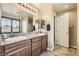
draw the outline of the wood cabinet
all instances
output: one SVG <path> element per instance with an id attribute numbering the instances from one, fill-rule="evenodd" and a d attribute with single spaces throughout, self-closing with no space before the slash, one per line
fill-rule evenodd
<path id="1" fill-rule="evenodd" d="M 9 55 L 14 56 L 30 56 L 31 54 L 31 40 L 26 40 L 22 41 L 11 44 L 5 46 L 5 55 L 7 56 L 11 56 Z"/>
<path id="2" fill-rule="evenodd" d="M 15 51 L 9 53 L 8 55 L 13 56 L 31 56 L 31 46 L 28 46 L 24 47 Z"/>
<path id="3" fill-rule="evenodd" d="M 0 46 L 0 56 L 4 56 L 5 55 L 4 53 L 5 49 L 4 51 L 4 46 Z"/>
<path id="4" fill-rule="evenodd" d="M 41 48 L 36 49 L 33 53 L 32 51 L 32 56 L 39 56 L 41 53 Z"/>
<path id="5" fill-rule="evenodd" d="M 36 56 L 41 54 L 41 37 L 37 37 L 37 38 L 32 39 L 32 56 Z"/>
<path id="6" fill-rule="evenodd" d="M 43 36 L 41 37 L 42 47 L 42 52 L 46 51 L 46 50 L 48 46 L 48 37 L 47 36 Z"/>
<path id="7" fill-rule="evenodd" d="M 30 55 L 34 56 L 37 56 L 41 54 L 42 52 L 46 51 L 47 47 L 48 44 L 46 43 L 48 42 L 47 39 L 48 41 L 47 35 L 43 35 L 45 36 L 36 37 L 32 39 L 24 40 L 17 42 L 9 44 L 3 45 L 0 46 L 0 55 L 2 56 L 6 55 L 4 56 L 32 56 Z"/>

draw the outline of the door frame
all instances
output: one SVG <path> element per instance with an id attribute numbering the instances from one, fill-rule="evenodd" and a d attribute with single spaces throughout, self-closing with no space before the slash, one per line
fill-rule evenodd
<path id="1" fill-rule="evenodd" d="M 56 35 L 57 37 L 56 30 L 56 19 L 57 21 L 56 16 L 54 16 L 54 47 L 56 43 Z M 68 47 L 66 48 L 69 48 L 69 25 L 68 28 Z M 68 26 L 69 24 L 69 15 L 68 17 Z M 62 45 L 61 44 L 61 46 L 62 46 Z M 64 47 L 65 47 L 65 46 L 64 45 Z"/>
<path id="2" fill-rule="evenodd" d="M 56 45 L 55 40 L 56 40 L 55 35 L 55 27 L 56 25 L 55 24 L 56 16 L 54 16 L 54 50 L 55 48 L 55 43 Z"/>

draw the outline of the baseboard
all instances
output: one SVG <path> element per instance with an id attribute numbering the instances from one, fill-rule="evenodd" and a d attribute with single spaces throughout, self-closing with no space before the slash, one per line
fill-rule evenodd
<path id="1" fill-rule="evenodd" d="M 54 50 L 54 48 L 50 49 L 52 48 L 47 48 L 47 50 L 52 51 Z"/>
<path id="2" fill-rule="evenodd" d="M 74 48 L 78 48 L 75 46 L 70 46 L 70 47 Z"/>

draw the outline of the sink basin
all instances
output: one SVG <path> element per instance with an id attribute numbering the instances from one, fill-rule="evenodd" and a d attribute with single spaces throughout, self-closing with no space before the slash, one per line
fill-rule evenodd
<path id="1" fill-rule="evenodd" d="M 35 34 L 38 36 L 46 35 L 43 33 L 38 33 L 40 34 Z"/>

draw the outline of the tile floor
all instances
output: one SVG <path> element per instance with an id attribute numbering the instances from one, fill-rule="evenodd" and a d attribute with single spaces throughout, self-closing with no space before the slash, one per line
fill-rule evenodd
<path id="1" fill-rule="evenodd" d="M 54 51 L 47 51 L 41 54 L 41 56 L 76 56 L 76 52 L 77 50 L 73 48 L 68 48 L 57 45 L 56 44 L 55 49 Z"/>

